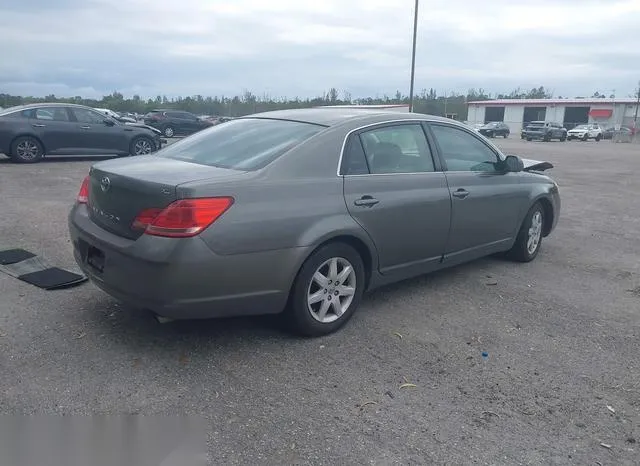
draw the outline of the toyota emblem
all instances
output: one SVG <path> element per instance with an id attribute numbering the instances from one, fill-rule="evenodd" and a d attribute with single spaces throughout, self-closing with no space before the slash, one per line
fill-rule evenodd
<path id="1" fill-rule="evenodd" d="M 109 178 L 107 176 L 103 176 L 105 177 L 102 177 L 100 182 L 101 190 L 104 192 L 108 191 L 110 187 L 111 183 Z"/>

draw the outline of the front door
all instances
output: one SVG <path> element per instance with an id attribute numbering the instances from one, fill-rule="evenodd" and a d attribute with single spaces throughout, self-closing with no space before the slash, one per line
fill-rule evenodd
<path id="1" fill-rule="evenodd" d="M 39 107 L 33 110 L 30 114 L 30 123 L 35 133 L 42 142 L 48 154 L 64 153 L 74 148 L 77 143 L 72 136 L 75 129 L 75 124 L 71 121 L 68 113 L 65 107 L 59 106 L 51 107 Z"/>
<path id="2" fill-rule="evenodd" d="M 462 261 L 503 250 L 513 242 L 519 227 L 517 223 L 522 209 L 527 205 L 527 193 L 525 185 L 520 185 L 520 174 L 511 172 L 505 173 L 501 166 L 501 158 L 497 152 L 480 138 L 470 131 L 452 125 L 431 123 L 429 126 L 434 137 L 443 163 L 452 199 L 452 215 L 451 230 L 446 248 L 446 260 Z"/>
<path id="3" fill-rule="evenodd" d="M 347 208 L 352 216 L 370 236 L 377 248 L 380 272 L 385 275 L 409 276 L 433 270 L 439 266 L 449 233 L 451 201 L 444 174 L 435 163 L 421 123 L 398 123 L 384 125 L 352 134 L 346 146 L 341 169 L 344 176 L 344 192 Z"/>
<path id="4" fill-rule="evenodd" d="M 89 154 L 105 154 L 128 153 L 127 139 L 122 127 L 105 115 L 90 109 L 78 107 L 71 107 L 70 109 L 76 120 L 77 136 L 81 144 L 81 148 Z M 113 125 L 106 124 L 105 120 L 113 121 Z"/>

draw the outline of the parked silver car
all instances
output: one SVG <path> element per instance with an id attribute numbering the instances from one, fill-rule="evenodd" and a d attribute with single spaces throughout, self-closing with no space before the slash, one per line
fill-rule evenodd
<path id="1" fill-rule="evenodd" d="M 270 112 L 239 118 L 203 131 L 148 156 L 100 162 L 91 167 L 68 219 L 76 261 L 95 284 L 116 298 L 168 318 L 185 319 L 285 312 L 286 319 L 296 331 L 306 335 L 322 335 L 336 330 L 353 315 L 365 290 L 495 253 L 506 252 L 517 261 L 531 261 L 539 252 L 542 239 L 552 232 L 559 217 L 560 201 L 557 184 L 542 172 L 553 165 L 505 155 L 472 129 L 448 119 L 418 114 L 349 109 L 307 109 Z"/>

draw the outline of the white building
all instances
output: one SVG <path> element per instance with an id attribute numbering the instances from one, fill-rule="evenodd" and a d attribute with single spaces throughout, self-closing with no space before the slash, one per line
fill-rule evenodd
<path id="1" fill-rule="evenodd" d="M 502 121 L 509 125 L 512 133 L 520 131 L 524 123 L 532 121 L 542 121 L 562 123 L 568 130 L 579 124 L 590 123 L 597 123 L 604 128 L 623 126 L 633 127 L 637 104 L 636 99 L 630 98 L 601 99 L 595 98 L 583 99 L 505 99 L 468 102 L 468 115 L 467 120 L 469 124 L 486 123 L 493 121 Z"/>

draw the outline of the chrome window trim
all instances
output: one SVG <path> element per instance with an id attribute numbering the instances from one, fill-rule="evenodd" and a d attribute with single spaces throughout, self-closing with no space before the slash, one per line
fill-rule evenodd
<path id="1" fill-rule="evenodd" d="M 371 123 L 361 126 L 349 131 L 344 138 L 342 144 L 336 172 L 338 177 L 352 177 L 375 176 L 410 175 L 421 175 L 433 173 L 491 173 L 489 172 L 451 171 L 444 170 L 428 172 L 382 173 L 384 174 L 354 174 L 356 175 L 341 174 L 341 167 L 346 146 L 347 141 L 353 133 L 375 126 L 406 122 L 407 123 L 434 123 L 460 129 L 478 140 L 496 153 L 499 160 L 504 161 L 503 155 L 501 151 L 489 141 L 484 141 L 475 134 L 465 129 L 463 125 L 459 124 L 452 124 L 438 120 L 410 118 L 411 119 L 397 119 Z M 425 137 L 429 138 L 425 133 Z"/>

